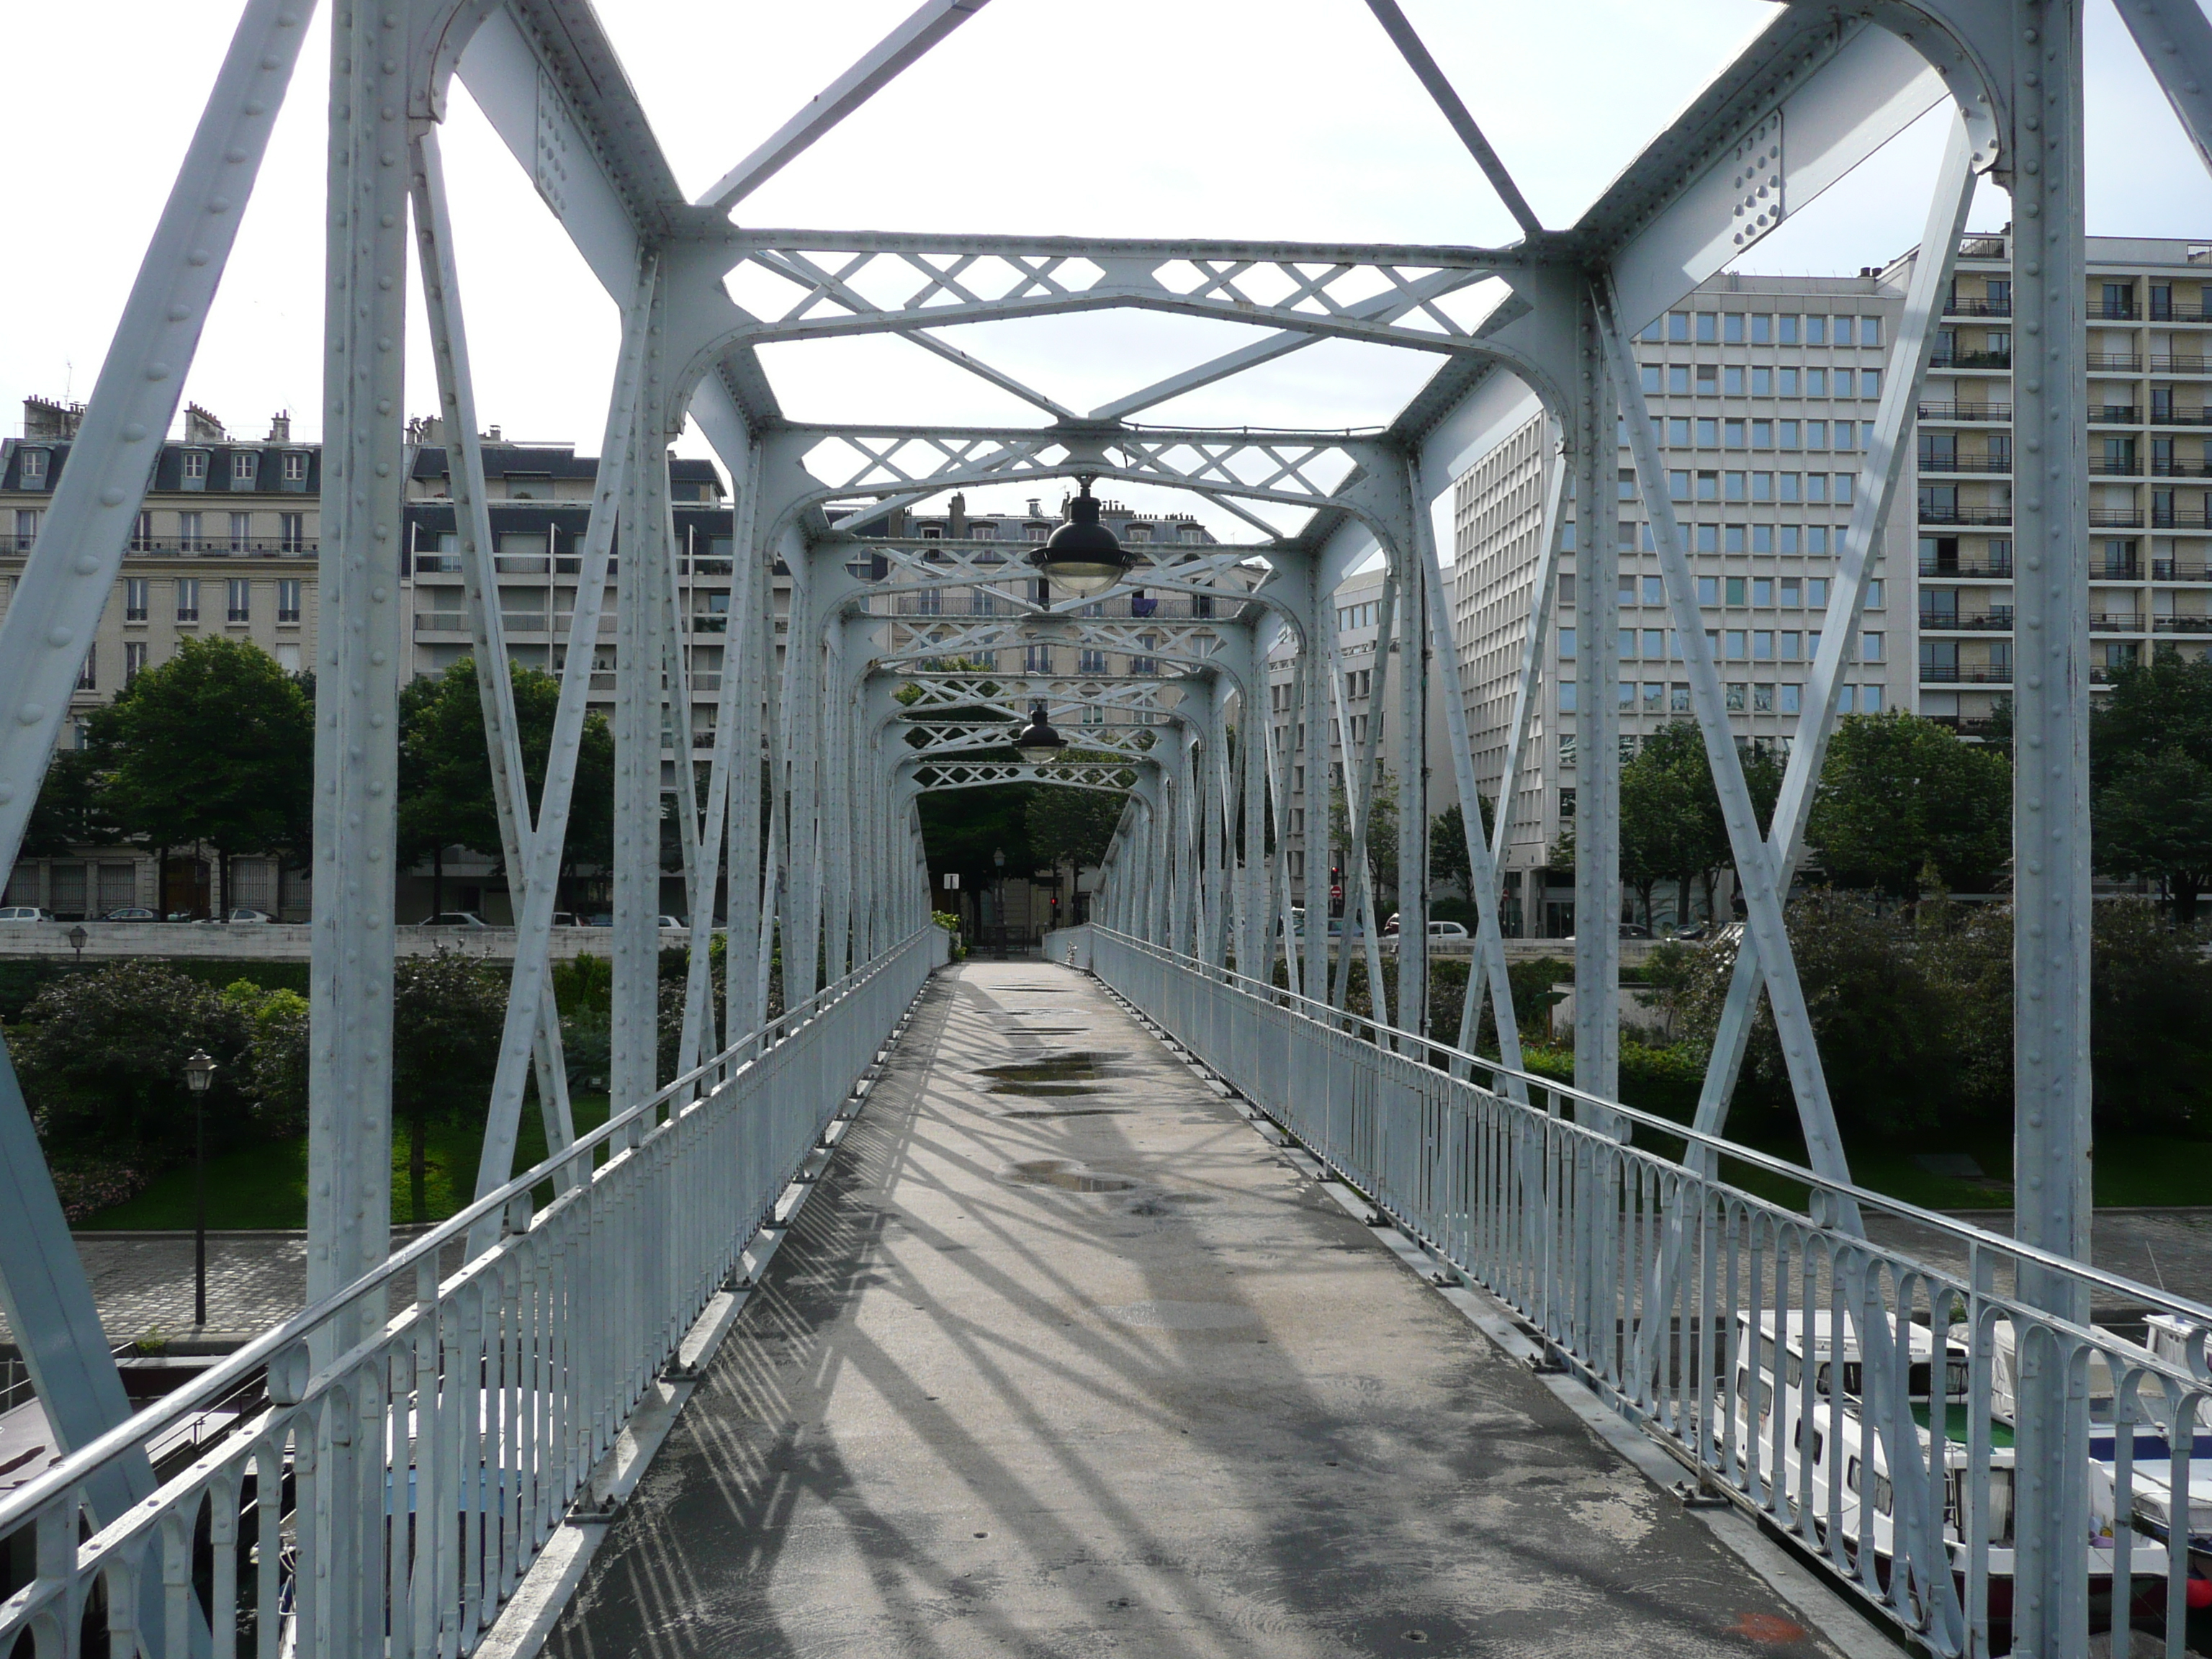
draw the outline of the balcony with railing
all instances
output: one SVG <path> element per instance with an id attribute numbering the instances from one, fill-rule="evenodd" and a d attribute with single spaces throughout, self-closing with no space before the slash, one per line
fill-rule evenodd
<path id="1" fill-rule="evenodd" d="M 2212 477 L 2212 461 L 2192 462 L 2174 458 L 2154 457 L 2150 461 L 2148 469 L 2150 476 L 2164 477 Z"/>
<path id="2" fill-rule="evenodd" d="M 1943 306 L 1943 313 L 1948 316 L 2008 318 L 2014 314 L 2010 299 L 1966 298 L 1953 296 Z"/>
<path id="3" fill-rule="evenodd" d="M 2088 621 L 2092 631 L 2107 633 L 2136 633 L 2143 631 L 2143 620 L 2140 613 L 2131 611 L 2125 612 L 2090 612 Z"/>
<path id="4" fill-rule="evenodd" d="M 1923 401 L 1917 406 L 1918 418 L 1924 421 L 1972 422 L 2010 422 L 2013 407 L 2008 403 L 1957 401 Z"/>
<path id="5" fill-rule="evenodd" d="M 2092 405 L 2087 415 L 2088 422 L 2093 425 L 2102 424 L 2138 425 L 2142 423 L 2142 410 L 2140 405 L 2106 404 L 2100 405 Z"/>
<path id="6" fill-rule="evenodd" d="M 2144 524 L 2144 514 L 2140 507 L 2094 507 L 2088 510 L 2088 522 L 2094 528 L 2142 528 Z"/>
<path id="7" fill-rule="evenodd" d="M 2153 632 L 2199 635 L 2212 634 L 2212 616 L 2200 615 L 2160 615 L 2151 618 Z"/>
<path id="8" fill-rule="evenodd" d="M 2014 626 L 2014 612 L 2011 607 L 1992 606 L 1981 612 L 1923 610 L 1918 618 L 1923 631 L 1947 632 L 1953 631 L 2009 631 Z"/>
<path id="9" fill-rule="evenodd" d="M 1922 561 L 1918 568 L 1919 575 L 1934 577 L 2007 580 L 2014 574 L 2012 561 L 2008 557 L 1976 560 L 1962 559 L 1954 562 Z"/>
<path id="10" fill-rule="evenodd" d="M 2093 371 L 2119 372 L 2138 372 L 2142 370 L 2144 360 L 2140 355 L 2129 353 L 2093 352 L 2087 356 L 2087 367 Z"/>
<path id="11" fill-rule="evenodd" d="M 1922 663 L 1918 670 L 1921 684 L 2011 684 L 2013 678 L 2013 670 L 2010 665 L 1961 665 Z"/>
<path id="12" fill-rule="evenodd" d="M 2152 426 L 2212 426 L 2212 407 L 2188 410 L 2154 405 L 2148 422 Z"/>
<path id="13" fill-rule="evenodd" d="M 2124 321 L 2137 320 L 2137 312 L 2131 298 L 2124 301 L 2106 300 L 2101 297 L 2090 302 L 2087 316 L 2093 320 Z"/>
<path id="14" fill-rule="evenodd" d="M 2165 374 L 2204 374 L 2212 372 L 2212 360 L 2201 354 L 2187 355 L 2166 355 L 2153 354 L 2148 360 L 2151 373 Z"/>
<path id="15" fill-rule="evenodd" d="M 1940 349 L 1931 356 L 1929 366 L 1932 369 L 1952 370 L 2009 370 L 2012 361 L 2010 350 L 1945 350 Z"/>
<path id="16" fill-rule="evenodd" d="M 1923 501 L 1919 504 L 1918 520 L 1922 525 L 1935 526 L 1997 527 L 2008 526 L 2013 522 L 2010 507 L 1968 507 Z"/>
<path id="17" fill-rule="evenodd" d="M 2212 563 L 2203 562 L 2191 562 L 2172 558 L 2161 558 L 2150 561 L 2150 575 L 2152 580 L 2165 581 L 2212 581 Z"/>
<path id="18" fill-rule="evenodd" d="M 2193 307 L 2176 305 L 2169 301 L 2162 302 L 2154 298 L 2149 306 L 2148 319 L 2154 322 L 2199 322 L 2212 321 L 2212 311 L 2201 305 Z"/>
<path id="19" fill-rule="evenodd" d="M 2212 513 L 2203 507 L 2191 510 L 2154 503 L 2150 517 L 2151 527 L 2158 528 L 2199 529 L 2212 528 Z M 2097 522 L 2096 514 L 2093 513 L 2092 522 Z M 2140 524 L 2142 520 L 2139 514 L 2135 522 Z"/>
<path id="20" fill-rule="evenodd" d="M 1953 453 L 1929 453 L 1920 455 L 1917 464 L 1919 471 L 1927 473 L 2009 475 L 2014 468 L 2010 456 L 1964 456 Z"/>

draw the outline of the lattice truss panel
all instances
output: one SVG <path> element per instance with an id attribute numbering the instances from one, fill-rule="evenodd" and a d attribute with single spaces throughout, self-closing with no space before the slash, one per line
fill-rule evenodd
<path id="1" fill-rule="evenodd" d="M 916 329 L 1116 307 L 1152 309 L 1439 351 L 1467 343 L 1498 294 L 1483 290 L 1484 277 L 1518 259 L 1480 249 L 1327 250 L 1291 246 L 1230 245 L 1203 252 L 1191 244 L 1099 243 L 1074 246 L 1048 239 L 939 239 L 764 230 L 733 234 L 727 291 L 746 319 L 732 333 L 749 343 Z"/>
<path id="2" fill-rule="evenodd" d="M 1327 502 L 1358 464 L 1352 445 L 1340 437 L 1296 434 L 1232 438 L 1218 433 L 1119 429 L 1089 434 L 973 433 L 909 428 L 846 428 L 826 433 L 807 455 L 808 469 L 824 482 L 824 499 L 836 501 L 1066 477 L 1076 472 L 1309 508 Z"/>

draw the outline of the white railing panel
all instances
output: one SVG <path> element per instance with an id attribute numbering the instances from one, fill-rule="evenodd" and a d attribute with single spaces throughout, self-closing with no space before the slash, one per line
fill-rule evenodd
<path id="1" fill-rule="evenodd" d="M 0 1654 L 31 1632 L 36 1654 L 75 1652 L 89 1618 L 111 1632 L 111 1652 L 134 1654 L 143 1574 L 164 1584 L 162 1653 L 451 1656 L 473 1648 L 569 1509 L 942 957 L 943 933 L 931 926 L 453 1217 L 355 1284 L 240 1350 L 198 1380 L 59 1463 L 0 1504 L 0 1541 L 28 1531 L 34 1576 L 0 1605 Z M 79 1542 L 88 1483 L 131 1451 L 153 1452 L 162 1483 L 151 1498 Z M 374 1335 L 317 1372 L 308 1358 L 311 1341 L 365 1308 Z M 505 1224 L 499 1242 L 441 1280 L 439 1254 L 485 1216 Z M 212 1543 L 210 1576 L 195 1580 L 196 1536 Z M 534 1212 L 532 1194 L 551 1184 L 558 1194 Z M 251 1387 L 265 1366 L 266 1401 Z M 197 1451 L 160 1453 L 181 1438 Z"/>
<path id="2" fill-rule="evenodd" d="M 1936 1653 L 2008 1652 L 2012 1616 L 2012 1425 L 2020 1400 L 2038 1385 L 2063 1388 L 2086 1430 L 2069 1559 L 2117 1655 L 2201 1652 L 2212 1629 L 2212 1488 L 2189 1471 L 2212 1453 L 2212 1309 L 1555 1083 L 1406 1034 L 1101 927 L 1085 929 L 1091 969 L 1103 982 L 1284 1127 L 1411 1235 L 1526 1320 L 1554 1358 L 1668 1447 L 1704 1486 L 1762 1514 Z M 2148 1313 L 2145 1340 L 2051 1317 L 2017 1297 L 2022 1270 L 2069 1278 L 2091 1307 Z M 1834 1221 L 1855 1214 L 1899 1218 L 1926 1231 L 1962 1273 L 1871 1242 Z M 1681 1162 L 1686 1145 L 1808 1189 L 1802 1213 Z M 1504 1091 L 1517 1079 L 1530 1104 Z"/>

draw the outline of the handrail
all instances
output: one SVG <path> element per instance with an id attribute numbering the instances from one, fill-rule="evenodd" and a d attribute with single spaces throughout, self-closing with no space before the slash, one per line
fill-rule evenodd
<path id="1" fill-rule="evenodd" d="M 471 1226 L 580 1159 L 587 1160 L 605 1143 L 750 1046 L 757 1052 L 723 1081 L 732 1081 L 774 1046 L 765 1040 L 781 1028 L 802 1026 L 886 969 L 929 934 L 934 924 L 916 929 L 874 959 L 728 1046 L 724 1050 L 492 1192 L 475 1200 L 357 1279 L 243 1346 L 191 1382 L 159 1400 L 69 1455 L 0 1501 L 0 1531 L 84 1480 L 88 1471 L 198 1411 L 254 1370 L 355 1303 L 438 1253 L 453 1238 L 465 1237 Z"/>
<path id="2" fill-rule="evenodd" d="M 1298 1004 L 1322 1010 L 1325 1018 L 1293 1007 L 1291 1011 L 1315 1023 L 1340 1030 L 1347 1023 L 1364 1024 L 1415 1048 L 1425 1048 L 1484 1069 L 1498 1078 L 1511 1078 L 1624 1119 L 1632 1124 L 1684 1140 L 1728 1158 L 1947 1234 L 1964 1244 L 1996 1249 L 2039 1267 L 2057 1269 L 2124 1294 L 2132 1301 L 2153 1299 L 2212 1329 L 2212 1305 L 2160 1291 L 2012 1237 L 1847 1182 L 1838 1181 L 1762 1151 L 1595 1094 L 1541 1074 L 1513 1068 L 1440 1040 L 1413 1034 L 1368 1016 L 1350 1015 L 1298 994 L 1265 985 L 1235 970 L 1183 957 L 1146 941 L 1091 923 L 1097 933 L 1176 966 L 1225 982 L 1260 987 L 1276 1005 Z M 1536 1107 L 1499 1095 L 1505 1103 L 1545 1116 Z M 1771 1203 L 1771 1200 L 1730 1187 L 1753 1202 Z"/>

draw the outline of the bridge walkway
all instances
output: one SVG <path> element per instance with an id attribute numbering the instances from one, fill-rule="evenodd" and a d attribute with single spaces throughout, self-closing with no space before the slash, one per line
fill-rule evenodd
<path id="1" fill-rule="evenodd" d="M 1297 1166 L 1086 978 L 1058 965 L 972 963 L 938 976 L 890 1066 L 547 1642 L 556 1656 L 1157 1656 L 1163 1659 L 1289 1659 L 1346 1654 L 1835 1656 L 1799 1612 L 1599 1437 L 1546 1382 L 1502 1354 Z"/>

